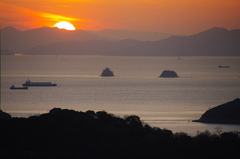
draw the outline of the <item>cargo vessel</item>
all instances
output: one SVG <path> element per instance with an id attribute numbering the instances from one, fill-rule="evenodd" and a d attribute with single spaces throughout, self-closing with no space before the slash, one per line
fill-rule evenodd
<path id="1" fill-rule="evenodd" d="M 57 86 L 57 84 L 50 82 L 32 82 L 28 79 L 24 84 L 21 85 L 24 86 Z"/>
<path id="2" fill-rule="evenodd" d="M 227 66 L 219 65 L 218 68 L 230 68 L 230 66 Z"/>
<path id="3" fill-rule="evenodd" d="M 13 85 L 10 87 L 11 90 L 16 89 L 24 89 L 25 90 L 29 88 L 25 86 L 23 87 L 17 87 Z"/>

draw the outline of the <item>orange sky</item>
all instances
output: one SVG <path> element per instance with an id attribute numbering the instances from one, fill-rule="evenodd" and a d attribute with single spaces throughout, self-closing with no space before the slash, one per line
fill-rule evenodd
<path id="1" fill-rule="evenodd" d="M 64 20 L 72 23 L 77 29 L 90 30 L 100 30 L 108 28 L 117 29 L 122 29 L 142 31 L 152 31 L 176 34 L 187 35 L 199 32 L 214 27 L 223 27 L 229 29 L 240 29 L 240 0 L 30 0 L 1 0 L 0 5 L 0 12 L 1 28 L 8 26 L 12 26 L 20 30 L 24 30 L 42 27 L 46 26 L 51 27 L 57 22 Z"/>

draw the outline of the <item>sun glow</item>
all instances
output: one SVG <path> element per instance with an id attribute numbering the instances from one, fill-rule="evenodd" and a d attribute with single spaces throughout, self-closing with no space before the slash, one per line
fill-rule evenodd
<path id="1" fill-rule="evenodd" d="M 54 25 L 54 27 L 56 27 L 60 29 L 72 30 L 76 30 L 74 26 L 74 25 L 71 24 L 71 23 L 64 21 L 60 22 L 59 22 Z"/>

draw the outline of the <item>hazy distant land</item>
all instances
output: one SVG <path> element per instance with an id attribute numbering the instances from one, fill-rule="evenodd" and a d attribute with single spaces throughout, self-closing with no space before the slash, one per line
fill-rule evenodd
<path id="1" fill-rule="evenodd" d="M 156 41 L 167 38 L 171 36 L 173 36 L 172 35 L 164 33 L 154 32 L 143 32 L 135 31 L 125 30 L 121 30 L 105 29 L 106 30 L 96 31 L 91 31 L 89 30 L 90 33 L 95 34 L 99 36 L 107 37 L 108 38 L 116 41 L 129 39 L 133 39 L 141 41 Z"/>
<path id="2" fill-rule="evenodd" d="M 1 29 L 1 43 L 2 41 L 1 49 L 8 50 L 15 54 L 38 55 L 91 55 L 136 56 L 240 56 L 240 29 L 232 30 L 227 30 L 223 28 L 214 28 L 189 36 L 171 36 L 167 34 L 160 33 L 153 36 L 154 33 L 148 32 L 139 32 L 114 30 L 92 31 L 85 31 L 81 30 L 71 31 L 62 30 L 55 28 L 46 28 L 48 27 L 24 31 L 19 31 L 11 27 Z M 143 41 L 145 36 L 148 41 Z M 155 39 L 159 38 L 159 40 Z"/>
<path id="3" fill-rule="evenodd" d="M 1 55 L 13 55 L 15 54 L 11 51 L 7 49 L 1 49 Z"/>

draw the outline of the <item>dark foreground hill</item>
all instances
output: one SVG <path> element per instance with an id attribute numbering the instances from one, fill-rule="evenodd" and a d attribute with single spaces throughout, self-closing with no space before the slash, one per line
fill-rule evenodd
<path id="1" fill-rule="evenodd" d="M 240 124 L 240 99 L 238 98 L 232 101 L 218 106 L 211 109 L 210 109 L 203 114 L 199 120 L 197 120 L 198 122 L 213 123 L 219 123 L 236 124 Z"/>
<path id="2" fill-rule="evenodd" d="M 74 158 L 103 159 L 125 159 L 129 158 L 146 159 L 146 158 L 153 159 L 157 158 L 170 159 L 174 159 L 178 158 L 183 159 L 192 158 L 196 159 L 233 158 L 239 155 L 240 143 L 240 135 L 236 132 L 223 133 L 216 135 L 206 131 L 198 134 L 194 137 L 189 136 L 185 133 L 173 133 L 169 130 L 151 127 L 143 123 L 138 116 L 133 115 L 120 118 L 102 111 L 96 112 L 92 111 L 82 112 L 57 108 L 53 108 L 49 113 L 38 116 L 32 116 L 28 118 L 15 118 L 0 120 L 0 149 L 1 159 L 9 158 L 42 159 L 70 159 Z"/>

